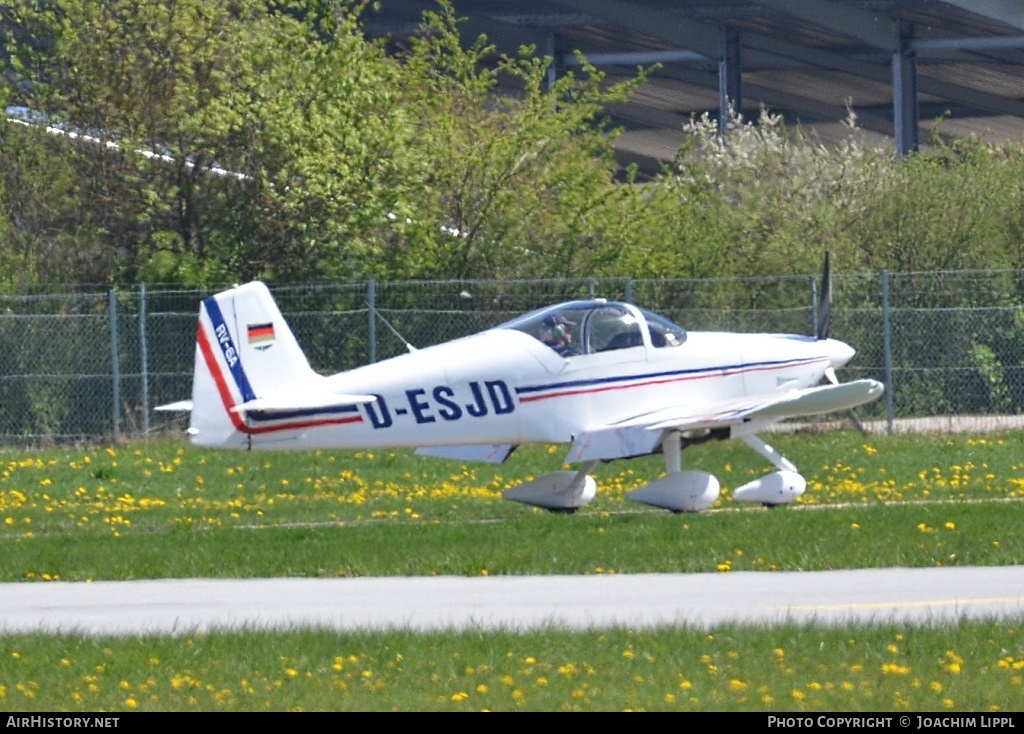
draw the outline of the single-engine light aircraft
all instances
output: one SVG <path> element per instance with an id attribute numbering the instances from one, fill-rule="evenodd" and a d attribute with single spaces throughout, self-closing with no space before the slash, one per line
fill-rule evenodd
<path id="1" fill-rule="evenodd" d="M 884 386 L 868 378 L 840 385 L 834 373 L 855 355 L 851 346 L 827 336 L 829 307 L 823 299 L 817 336 L 689 332 L 666 318 L 630 304 L 596 299 L 574 301 L 542 308 L 482 332 L 330 376 L 315 374 L 264 283 L 250 282 L 205 299 L 200 306 L 192 400 L 161 408 L 191 410 L 190 439 L 199 446 L 257 450 L 416 447 L 421 454 L 502 463 L 519 444 L 570 443 L 564 463 L 579 467 L 551 472 L 505 491 L 504 498 L 556 511 L 574 511 L 594 499 L 597 485 L 589 473 L 598 462 L 664 453 L 667 475 L 629 493 L 632 500 L 677 512 L 695 512 L 710 507 L 720 496 L 719 480 L 706 471 L 682 469 L 681 451 L 687 446 L 707 440 L 740 438 L 778 469 L 733 491 L 733 498 L 772 506 L 792 502 L 805 491 L 806 482 L 794 465 L 756 434 L 771 423 L 788 418 L 845 410 L 880 397 Z"/>

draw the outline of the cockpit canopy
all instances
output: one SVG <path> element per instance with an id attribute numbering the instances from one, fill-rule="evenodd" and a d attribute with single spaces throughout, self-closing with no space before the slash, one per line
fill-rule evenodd
<path id="1" fill-rule="evenodd" d="M 536 310 L 503 324 L 497 328 L 515 329 L 531 335 L 565 357 L 604 352 L 634 347 L 650 346 L 656 348 L 669 348 L 682 345 L 686 338 L 686 330 L 664 317 L 629 304 L 596 300 L 565 303 Z"/>

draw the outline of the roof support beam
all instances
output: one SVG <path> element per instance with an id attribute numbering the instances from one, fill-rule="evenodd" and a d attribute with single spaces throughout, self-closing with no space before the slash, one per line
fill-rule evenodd
<path id="1" fill-rule="evenodd" d="M 728 132 L 728 125 L 733 109 L 737 113 L 742 112 L 742 73 L 739 31 L 723 27 L 720 38 L 719 75 L 719 133 L 724 134 Z"/>
<path id="2" fill-rule="evenodd" d="M 916 57 L 914 52 L 906 48 L 904 41 L 906 35 L 899 20 L 894 22 L 894 34 L 897 40 L 897 49 L 892 56 L 892 75 L 894 130 L 897 154 L 902 157 L 919 149 L 919 121 L 917 91 Z"/>

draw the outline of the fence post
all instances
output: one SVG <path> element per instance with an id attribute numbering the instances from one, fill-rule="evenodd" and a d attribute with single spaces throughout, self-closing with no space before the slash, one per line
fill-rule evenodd
<path id="1" fill-rule="evenodd" d="M 140 285 L 139 294 L 139 332 L 140 370 L 142 409 L 142 429 L 144 437 L 148 437 L 150 428 L 149 423 L 149 399 L 148 370 L 147 329 L 147 292 L 146 285 L 143 281 Z"/>
<path id="2" fill-rule="evenodd" d="M 891 435 L 894 430 L 894 396 L 891 333 L 890 292 L 889 270 L 882 270 L 882 276 L 883 341 L 884 377 L 885 383 L 887 431 Z"/>
<path id="3" fill-rule="evenodd" d="M 368 321 L 369 363 L 374 364 L 377 360 L 377 344 L 376 321 L 376 296 L 375 279 L 371 278 L 368 282 L 367 287 Z"/>
<path id="4" fill-rule="evenodd" d="M 633 277 L 627 277 L 624 290 L 625 301 L 632 304 L 634 302 L 633 287 Z"/>
<path id="5" fill-rule="evenodd" d="M 811 313 L 812 319 L 811 330 L 810 334 L 818 335 L 818 305 L 817 282 L 815 276 L 809 276 L 811 294 Z M 823 283 L 822 287 L 824 288 L 825 284 Z"/>
<path id="6" fill-rule="evenodd" d="M 114 445 L 119 444 L 120 440 L 119 410 L 120 400 L 120 380 L 118 336 L 117 299 L 116 289 L 110 289 L 108 296 L 110 319 L 111 352 L 112 364 L 111 374 L 112 382 L 112 437 Z"/>

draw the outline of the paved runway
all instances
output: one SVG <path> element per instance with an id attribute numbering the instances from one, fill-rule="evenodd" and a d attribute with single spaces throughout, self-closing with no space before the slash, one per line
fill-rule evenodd
<path id="1" fill-rule="evenodd" d="M 573 628 L 620 626 L 636 628 L 680 624 L 708 627 L 728 622 L 752 624 L 785 622 L 840 624 L 851 621 L 895 621 L 936 623 L 966 618 L 1010 618 L 1024 622 L 1024 566 L 908 569 L 896 568 L 822 572 L 756 572 L 574 576 L 436 577 L 217 580 L 202 579 L 75 583 L 0 583 L 0 631 L 53 631 L 99 634 L 183 633 L 220 628 L 291 628 L 300 626 L 345 629 L 406 628 L 420 630 L 449 628 L 522 629 L 546 625 Z"/>

